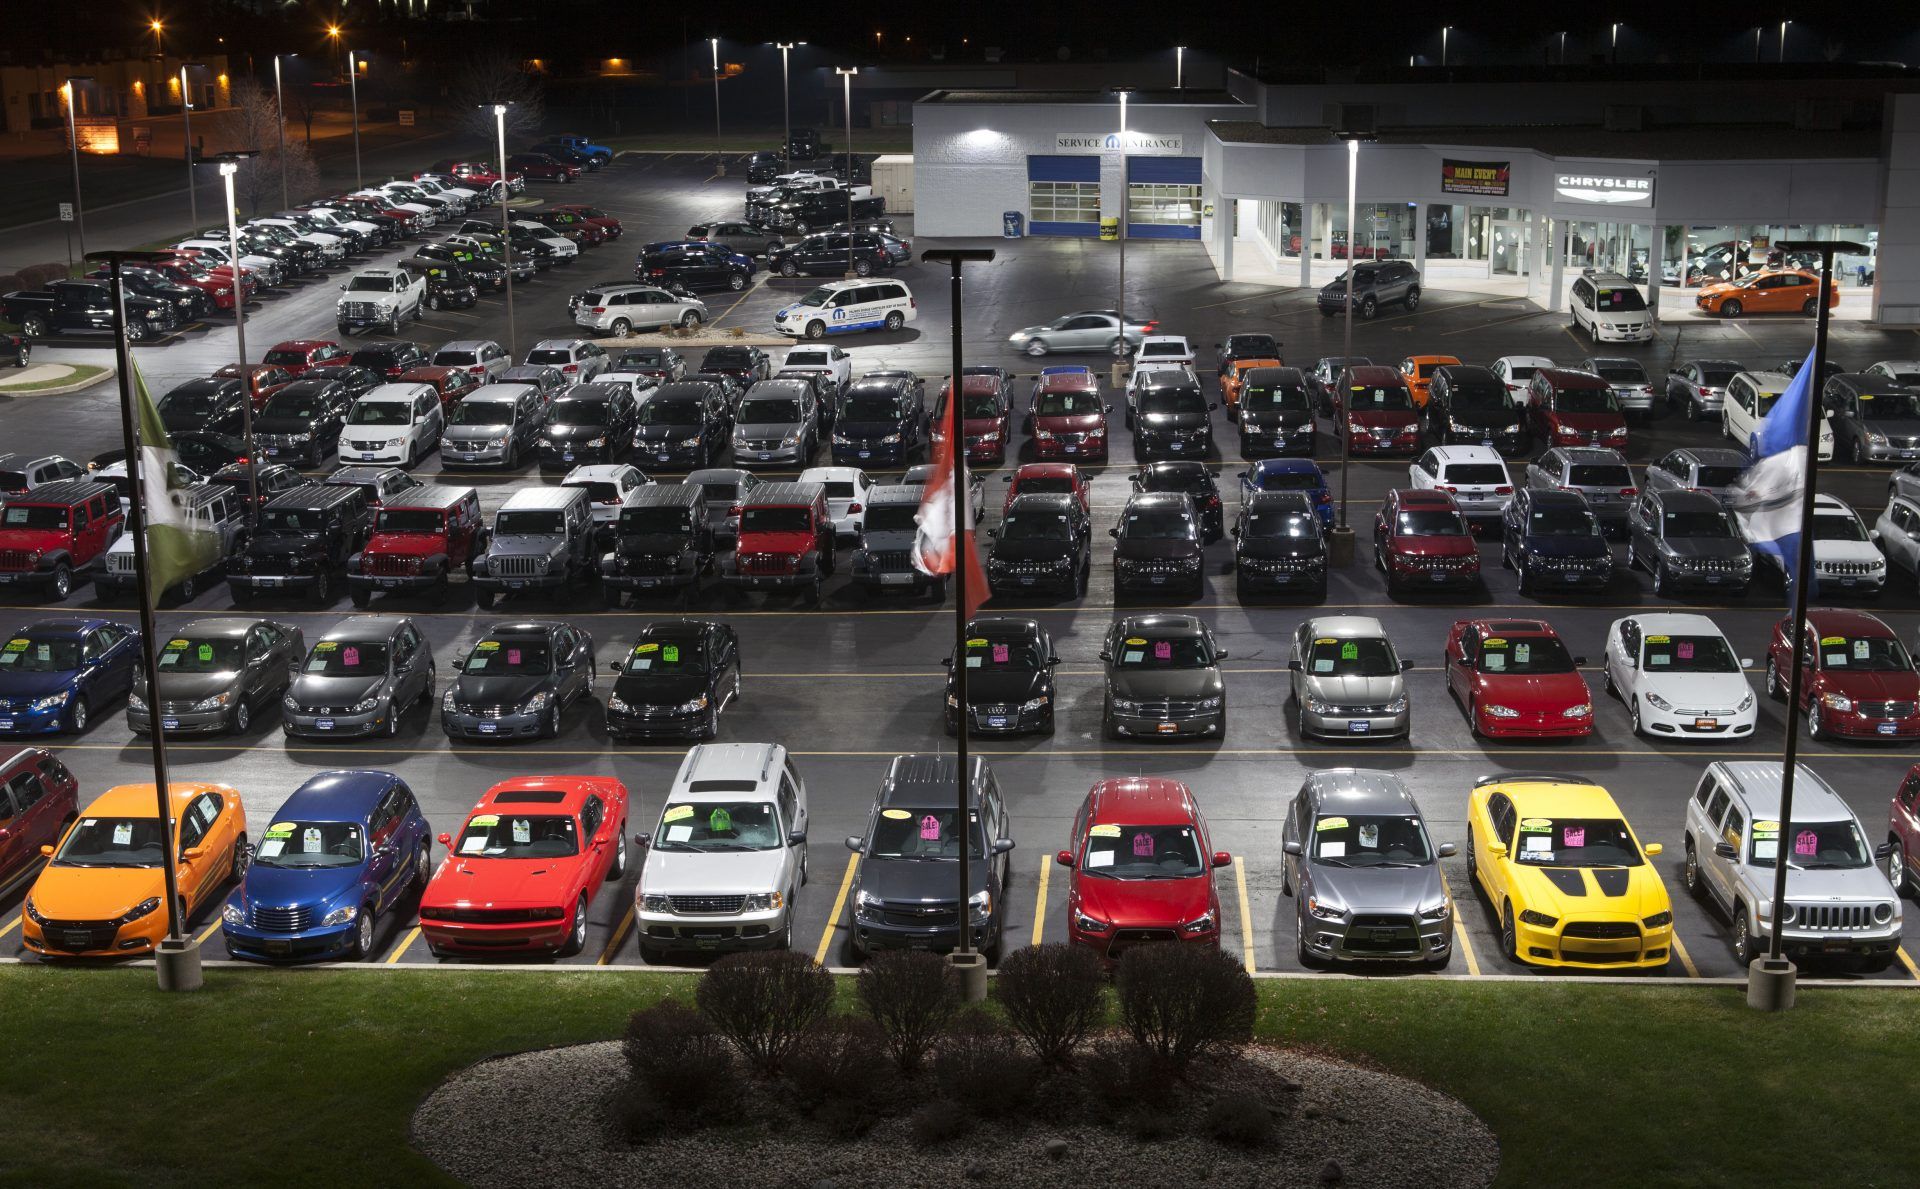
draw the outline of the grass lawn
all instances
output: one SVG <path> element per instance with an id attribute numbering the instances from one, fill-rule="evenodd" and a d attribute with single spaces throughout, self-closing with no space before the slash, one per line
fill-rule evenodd
<path id="1" fill-rule="evenodd" d="M 76 364 L 68 365 L 74 370 L 68 375 L 48 380 L 26 383 L 7 383 L 6 372 L 0 370 L 0 395 L 11 395 L 28 394 L 48 389 L 65 387 L 90 380 L 104 374 L 108 369 L 102 366 Z"/>
<path id="2" fill-rule="evenodd" d="M 0 1162 L 0 1185 L 172 1186 L 451 1183 L 406 1146 L 410 1112 L 443 1076 L 487 1054 L 618 1036 L 627 1012 L 673 990 L 691 993 L 691 976 L 546 972 L 210 972 L 204 993 L 165 997 L 152 989 L 152 971 L 0 968 L 0 1111 L 26 1126 Z M 1910 993 L 1803 991 L 1796 1011 L 1776 1018 L 1749 1012 L 1738 989 L 1328 981 L 1262 981 L 1261 1037 L 1362 1059 L 1448 1089 L 1486 1118 L 1501 1138 L 1504 1185 L 1870 1186 L 1912 1184 L 1903 1102 L 1920 1049 Z"/>

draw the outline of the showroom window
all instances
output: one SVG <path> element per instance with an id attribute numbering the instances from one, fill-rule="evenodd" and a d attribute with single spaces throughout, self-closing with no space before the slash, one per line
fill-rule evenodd
<path id="1" fill-rule="evenodd" d="M 1029 182 L 1029 220 L 1038 223 L 1097 223 L 1100 217 L 1100 186 L 1098 182 L 1035 181 Z"/>

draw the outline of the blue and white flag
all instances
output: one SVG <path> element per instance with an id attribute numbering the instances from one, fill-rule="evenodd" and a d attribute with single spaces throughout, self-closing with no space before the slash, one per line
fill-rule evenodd
<path id="1" fill-rule="evenodd" d="M 1813 391 L 1814 359 L 1812 350 L 1751 437 L 1750 452 L 1754 461 L 1731 490 L 1728 503 L 1753 551 L 1775 555 L 1790 583 L 1797 572 L 1803 499 L 1809 461 L 1809 404 L 1816 399 Z"/>

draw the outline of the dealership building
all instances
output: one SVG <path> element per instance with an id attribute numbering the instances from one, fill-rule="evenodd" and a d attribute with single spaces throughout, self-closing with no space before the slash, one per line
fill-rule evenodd
<path id="1" fill-rule="evenodd" d="M 1127 239 L 1198 240 L 1222 279 L 1278 287 L 1320 285 L 1340 275 L 1349 256 L 1412 259 L 1430 287 L 1510 296 L 1544 309 L 1564 309 L 1572 277 L 1585 267 L 1620 272 L 1642 287 L 1657 316 L 1690 310 L 1695 286 L 1783 260 L 1777 243 L 1795 239 L 1846 239 L 1868 248 L 1839 260 L 1843 316 L 1920 327 L 1920 74 L 1896 66 L 1792 67 L 1594 67 L 1408 71 L 1350 81 L 1267 79 L 1229 71 L 1224 91 L 1142 90 L 1121 94 L 1097 91 L 937 90 L 914 103 L 915 232 L 922 236 L 998 236 L 1014 211 L 1025 235 L 1098 237 L 1104 219 L 1122 223 Z M 1350 164 L 1356 217 L 1348 227 Z"/>

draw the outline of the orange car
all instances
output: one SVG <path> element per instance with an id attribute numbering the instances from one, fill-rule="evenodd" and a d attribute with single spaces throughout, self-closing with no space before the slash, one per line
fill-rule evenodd
<path id="1" fill-rule="evenodd" d="M 1284 366 L 1279 358 L 1263 357 L 1235 359 L 1231 361 L 1220 380 L 1223 399 L 1229 421 L 1238 420 L 1240 398 L 1249 372 L 1255 368 Z"/>
<path id="2" fill-rule="evenodd" d="M 167 933 L 160 819 L 156 814 L 156 790 L 152 783 L 112 787 L 92 802 L 56 845 L 42 848 L 50 857 L 25 901 L 23 936 L 26 948 L 44 956 L 116 957 L 151 953 Z M 184 919 L 218 900 L 227 878 L 243 876 L 249 855 L 245 814 L 239 793 L 230 787 L 215 784 L 175 782 L 168 787 L 171 812 L 177 823 L 177 875 Z"/>
<path id="3" fill-rule="evenodd" d="M 1756 272 L 1735 280 L 1705 286 L 1696 297 L 1697 307 L 1707 313 L 1735 317 L 1748 313 L 1800 313 L 1811 317 L 1817 312 L 1819 277 L 1811 271 L 1774 269 Z M 1830 292 L 1829 308 L 1837 307 L 1841 298 L 1836 285 Z"/>
<path id="4" fill-rule="evenodd" d="M 1399 366 L 1400 372 L 1406 377 L 1415 405 L 1424 408 L 1429 401 L 1430 379 L 1435 369 L 1442 366 L 1460 365 L 1462 360 L 1449 355 L 1415 355 L 1402 360 Z"/>

